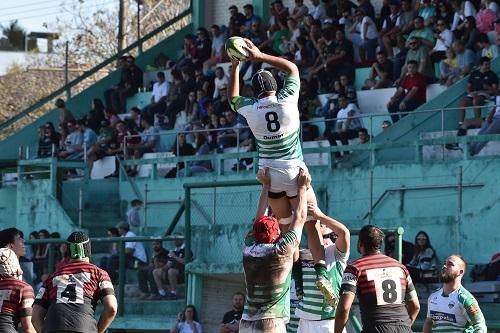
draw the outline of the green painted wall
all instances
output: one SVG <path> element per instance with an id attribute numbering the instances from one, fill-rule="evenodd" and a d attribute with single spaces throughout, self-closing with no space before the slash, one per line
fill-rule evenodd
<path id="1" fill-rule="evenodd" d="M 8 186 L 6 187 L 0 188 L 0 228 L 3 228 L 16 225 L 16 211 L 17 207 L 16 196 L 16 186 Z"/>

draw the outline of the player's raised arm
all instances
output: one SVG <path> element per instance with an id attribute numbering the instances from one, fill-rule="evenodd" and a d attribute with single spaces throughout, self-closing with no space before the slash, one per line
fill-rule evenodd
<path id="1" fill-rule="evenodd" d="M 248 39 L 244 39 L 247 45 L 242 47 L 249 52 L 249 60 L 261 62 L 265 62 L 285 72 L 290 76 L 299 77 L 299 72 L 298 68 L 295 64 L 291 62 L 286 59 L 270 55 L 262 52 Z"/>
<path id="2" fill-rule="evenodd" d="M 293 215 L 293 219 L 290 226 L 289 230 L 293 230 L 297 233 L 300 243 L 300 238 L 302 231 L 307 215 L 307 197 L 306 192 L 311 183 L 311 178 L 308 172 L 301 168 L 298 178 L 298 203 L 297 208 Z"/>
<path id="3" fill-rule="evenodd" d="M 239 82 L 240 78 L 239 77 L 239 61 L 235 60 L 231 60 L 232 64 L 230 72 L 228 91 L 228 100 L 231 101 L 233 97 L 239 96 L 240 91 Z"/>
<path id="4" fill-rule="evenodd" d="M 268 207 L 268 193 L 270 188 L 270 184 L 271 180 L 269 174 L 269 168 L 265 168 L 265 170 L 260 169 L 257 175 L 257 179 L 262 185 L 262 190 L 260 195 L 256 217 L 257 218 L 266 214 L 266 211 Z"/>
<path id="5" fill-rule="evenodd" d="M 338 237 L 334 244 L 338 250 L 344 253 L 349 250 L 350 246 L 350 233 L 346 226 L 340 222 L 330 217 L 325 214 L 313 203 L 308 203 L 308 215 L 320 221 L 325 225 L 331 229 Z"/>

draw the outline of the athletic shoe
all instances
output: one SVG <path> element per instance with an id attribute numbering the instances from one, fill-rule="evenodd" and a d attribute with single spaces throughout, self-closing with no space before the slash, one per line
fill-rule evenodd
<path id="1" fill-rule="evenodd" d="M 333 307 L 336 307 L 338 300 L 333 290 L 333 288 L 329 280 L 325 277 L 321 275 L 319 275 L 316 280 L 315 284 L 318 289 L 320 290 L 324 297 L 327 304 Z"/>

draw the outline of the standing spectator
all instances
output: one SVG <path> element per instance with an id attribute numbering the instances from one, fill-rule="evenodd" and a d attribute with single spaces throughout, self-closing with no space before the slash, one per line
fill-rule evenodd
<path id="1" fill-rule="evenodd" d="M 443 266 L 441 272 L 441 280 L 443 284 L 442 288 L 431 294 L 428 299 L 428 306 L 427 317 L 423 326 L 423 333 L 429 333 L 434 331 L 443 330 L 456 331 L 463 332 L 467 331 L 484 333 L 488 331 L 485 320 L 478 303 L 472 294 L 463 287 L 461 281 L 466 271 L 467 265 L 463 257 L 455 254 L 448 257 Z M 453 321 L 448 319 L 453 317 Z"/>
<path id="2" fill-rule="evenodd" d="M 332 135 L 328 138 L 332 147 L 337 145 L 336 139 L 342 141 L 342 145 L 347 145 L 349 144 L 348 140 L 353 139 L 357 137 L 359 129 L 363 127 L 362 119 L 358 117 L 360 117 L 361 113 L 357 106 L 353 103 L 349 103 L 346 94 L 342 94 L 338 96 L 338 101 L 340 109 L 337 115 L 337 131 L 331 134 Z M 338 158 L 341 154 L 337 152 L 338 153 L 335 154 Z M 344 151 L 344 154 L 348 154 L 348 151 Z"/>
<path id="3" fill-rule="evenodd" d="M 340 294 L 340 301 L 337 307 L 335 322 L 335 333 L 341 333 L 346 325 L 351 307 L 355 297 L 357 294 L 361 313 L 363 332 L 377 332 L 389 330 L 396 332 L 410 332 L 419 311 L 420 307 L 416 291 L 406 267 L 392 258 L 380 254 L 381 245 L 385 234 L 378 228 L 372 225 L 365 225 L 361 230 L 358 237 L 358 249 L 362 257 L 348 265 L 344 272 Z M 396 291 L 388 297 L 386 289 L 377 286 L 390 284 L 390 289 Z"/>
<path id="4" fill-rule="evenodd" d="M 22 271 L 17 256 L 14 251 L 8 248 L 0 248 L 0 289 L 2 292 L 2 300 L 0 303 L 0 331 L 8 333 L 17 332 L 20 322 L 24 333 L 36 333 L 31 321 L 32 313 L 32 305 L 35 298 L 33 288 L 27 283 L 22 281 Z"/>
<path id="5" fill-rule="evenodd" d="M 230 15 L 229 22 L 228 28 L 229 26 L 229 37 L 238 36 L 240 36 L 241 32 L 241 27 L 245 24 L 246 20 L 246 18 L 244 14 L 239 12 L 238 7 L 235 5 L 231 5 L 228 10 L 229 10 Z"/>
<path id="6" fill-rule="evenodd" d="M 407 74 L 403 77 L 395 94 L 390 99 L 389 103 L 387 104 L 388 110 L 391 115 L 392 122 L 395 123 L 401 119 L 399 118 L 406 116 L 406 114 L 399 115 L 398 113 L 412 111 L 421 105 L 426 102 L 426 85 L 424 76 L 417 71 L 418 63 L 414 60 L 407 61 Z"/>
<path id="7" fill-rule="evenodd" d="M 177 284 L 184 282 L 185 254 L 185 245 L 182 239 L 174 240 L 175 249 L 168 252 L 168 262 L 164 267 L 155 269 L 153 272 L 154 279 L 157 286 L 159 294 L 163 297 L 166 297 L 170 299 L 177 299 Z M 183 236 L 178 233 L 174 233 L 174 236 Z M 168 282 L 169 289 L 168 294 L 166 284 Z"/>
<path id="8" fill-rule="evenodd" d="M 135 199 L 130 202 L 131 207 L 127 212 L 127 222 L 130 226 L 140 230 L 141 229 L 142 229 L 141 221 L 139 211 L 142 206 L 142 201 L 138 199 Z"/>
<path id="9" fill-rule="evenodd" d="M 448 28 L 446 21 L 443 19 L 438 19 L 436 26 L 438 32 L 435 33 L 436 43 L 435 45 L 429 53 L 432 63 L 438 62 L 446 58 L 446 52 L 452 45 L 454 38 L 453 33 Z"/>
<path id="10" fill-rule="evenodd" d="M 151 97 L 150 104 L 144 108 L 143 112 L 150 116 L 152 116 L 158 113 L 165 113 L 166 109 L 166 101 L 168 93 L 170 86 L 170 84 L 166 81 L 164 72 L 157 72 L 157 79 L 158 81 L 153 84 L 153 88 Z"/>
<path id="11" fill-rule="evenodd" d="M 371 0 L 358 0 L 359 5 L 358 9 L 363 11 L 363 13 L 367 15 L 373 20 L 375 20 L 375 10 L 373 6 L 370 1 Z"/>
<path id="12" fill-rule="evenodd" d="M 355 14 L 356 19 L 357 23 L 351 27 L 351 31 L 357 30 L 351 36 L 353 44 L 359 47 L 360 60 L 363 64 L 366 61 L 371 61 L 375 60 L 376 53 L 376 49 L 378 45 L 378 39 L 379 35 L 374 21 L 363 10 L 358 8 Z"/>
<path id="13" fill-rule="evenodd" d="M 213 73 L 211 70 L 212 66 L 222 62 L 226 55 L 224 47 L 225 43 L 225 35 L 221 33 L 219 25 L 212 25 L 211 30 L 212 35 L 211 48 L 211 53 L 210 57 L 203 64 L 203 73 L 208 75 L 209 73 Z"/>
<path id="14" fill-rule="evenodd" d="M 376 58 L 377 60 L 373 63 L 370 71 L 369 76 L 365 83 L 364 89 L 378 89 L 392 87 L 394 79 L 393 70 L 393 64 L 391 60 L 387 59 L 386 55 L 383 51 L 379 51 Z"/>
<path id="15" fill-rule="evenodd" d="M 127 268 L 137 269 L 147 265 L 147 255 L 144 247 L 141 242 L 125 242 L 125 252 Z M 124 238 L 132 237 L 136 237 L 136 234 L 130 230 L 130 225 L 126 222 L 122 222 L 117 225 L 118 231 L 121 237 L 126 237 Z"/>
<path id="16" fill-rule="evenodd" d="M 407 265 L 407 267 L 414 282 L 421 282 L 423 279 L 423 274 L 432 271 L 436 271 L 437 259 L 436 253 L 431 244 L 429 237 L 427 233 L 423 231 L 419 231 L 415 238 L 415 242 L 414 246 L 413 257 Z"/>
<path id="17" fill-rule="evenodd" d="M 60 98 L 56 100 L 55 105 L 58 108 L 59 112 L 59 125 L 65 125 L 70 121 L 75 121 L 75 118 L 71 111 L 70 111 L 66 108 L 66 104 L 64 100 Z"/>
<path id="18" fill-rule="evenodd" d="M 152 246 L 153 252 L 151 256 L 151 261 L 149 265 L 140 267 L 138 269 L 138 280 L 140 292 L 139 299 L 150 299 L 154 300 L 159 299 L 158 289 L 154 280 L 153 273 L 154 269 L 158 266 L 159 261 L 165 262 L 168 256 L 168 252 L 163 246 L 161 240 L 157 240 L 152 242 Z"/>
<path id="19" fill-rule="evenodd" d="M 241 292 L 237 292 L 233 294 L 232 303 L 232 310 L 225 313 L 222 320 L 219 333 L 239 333 L 239 324 L 242 316 L 245 300 L 245 295 Z"/>
<path id="20" fill-rule="evenodd" d="M 32 322 L 37 332 L 65 332 L 69 331 L 82 332 L 105 332 L 113 320 L 117 312 L 117 302 L 114 292 L 113 286 L 107 273 L 89 262 L 91 254 L 91 245 L 88 236 L 82 232 L 74 232 L 67 238 L 67 245 L 69 249 L 70 262 L 49 276 L 37 295 L 33 308 Z M 94 318 L 96 305 L 100 300 L 103 305 L 103 310 L 98 321 Z"/>
<path id="21" fill-rule="evenodd" d="M 183 312 L 179 313 L 178 317 L 176 322 L 169 332 L 173 333 L 202 333 L 202 327 L 198 320 L 196 310 L 194 305 L 187 305 Z"/>

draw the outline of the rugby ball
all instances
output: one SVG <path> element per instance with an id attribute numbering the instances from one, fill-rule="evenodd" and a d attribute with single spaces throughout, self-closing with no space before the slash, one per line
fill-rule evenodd
<path id="1" fill-rule="evenodd" d="M 246 44 L 243 38 L 235 36 L 236 37 L 231 37 L 225 41 L 225 46 L 226 54 L 227 52 L 229 58 L 234 61 L 244 61 L 248 59 L 249 54 L 243 47 L 243 45 L 247 45 Z"/>

